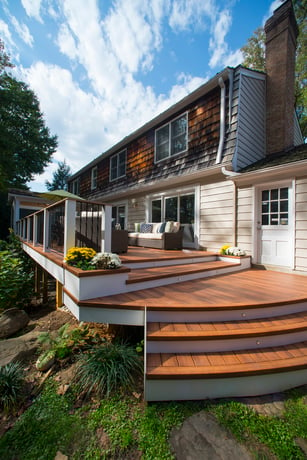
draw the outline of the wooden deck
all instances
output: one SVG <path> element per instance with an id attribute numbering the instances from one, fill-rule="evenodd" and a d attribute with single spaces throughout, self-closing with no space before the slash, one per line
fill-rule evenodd
<path id="1" fill-rule="evenodd" d="M 263 307 L 289 303 L 307 302 L 307 276 L 255 269 L 251 269 L 243 272 L 235 273 L 204 279 L 184 282 L 175 285 L 161 286 L 157 288 L 144 289 L 139 291 L 88 300 L 81 303 L 90 307 L 100 306 L 113 306 L 117 308 L 146 308 L 152 310 L 172 309 L 177 310 L 221 310 L 250 307 Z M 173 266 L 171 270 L 176 271 L 177 267 Z"/>

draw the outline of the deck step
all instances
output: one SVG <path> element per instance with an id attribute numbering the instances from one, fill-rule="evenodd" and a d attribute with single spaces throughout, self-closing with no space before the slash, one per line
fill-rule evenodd
<path id="1" fill-rule="evenodd" d="M 173 379 L 191 379 L 217 377 L 221 378 L 226 377 L 237 377 L 247 375 L 251 375 L 282 372 L 290 370 L 307 369 L 307 341 L 284 346 L 258 349 L 259 350 L 248 350 L 208 353 L 183 353 L 179 354 L 159 353 L 147 354 L 147 358 L 146 379 L 163 379 L 168 378 Z"/>
<path id="2" fill-rule="evenodd" d="M 144 282 L 166 278 L 172 278 L 174 277 L 182 279 L 186 279 L 187 275 L 196 274 L 200 275 L 207 272 L 214 270 L 221 270 L 225 268 L 238 267 L 239 263 L 229 263 L 221 261 L 216 260 L 206 262 L 172 265 L 161 266 L 148 268 L 134 269 L 129 273 L 128 281 L 125 283 L 130 284 Z"/>
<path id="3" fill-rule="evenodd" d="M 294 314 L 284 315 L 271 318 L 261 318 L 248 321 L 249 320 L 191 323 L 172 323 L 150 322 L 147 325 L 147 348 L 148 352 L 155 353 L 166 352 L 170 353 L 185 352 L 207 352 L 233 350 L 238 350 L 246 348 L 255 349 L 266 346 L 276 346 L 294 343 L 305 339 L 307 335 L 307 311 Z"/>
<path id="4" fill-rule="evenodd" d="M 145 385 L 145 397 L 147 401 L 192 400 L 212 398 L 252 396 L 260 395 L 287 390 L 307 383 L 307 341 L 289 345 L 262 349 L 207 353 L 183 353 L 179 354 L 163 353 L 147 353 L 147 359 Z"/>

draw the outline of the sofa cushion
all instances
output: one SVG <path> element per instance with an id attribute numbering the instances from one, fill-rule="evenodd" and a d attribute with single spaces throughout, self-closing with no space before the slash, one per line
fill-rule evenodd
<path id="1" fill-rule="evenodd" d="M 135 223 L 134 226 L 134 231 L 136 232 L 140 232 L 140 229 L 141 223 Z"/>
<path id="2" fill-rule="evenodd" d="M 158 228 L 158 233 L 164 233 L 165 231 L 166 222 L 162 222 L 164 223 L 161 223 L 159 229 Z"/>
<path id="3" fill-rule="evenodd" d="M 161 226 L 161 222 L 157 223 L 153 223 L 153 226 L 152 233 L 159 233 L 159 230 Z"/>
<path id="4" fill-rule="evenodd" d="M 153 225 L 148 223 L 142 223 L 140 226 L 140 232 L 143 233 L 152 233 Z"/>
<path id="5" fill-rule="evenodd" d="M 165 228 L 165 232 L 168 232 L 166 233 L 172 232 L 172 230 L 174 222 L 172 221 L 167 221 L 166 224 Z"/>
<path id="6" fill-rule="evenodd" d="M 175 233 L 179 231 L 180 227 L 180 222 L 173 222 L 172 232 Z"/>
<path id="7" fill-rule="evenodd" d="M 138 239 L 151 239 L 158 240 L 163 239 L 163 233 L 139 233 L 138 235 Z"/>

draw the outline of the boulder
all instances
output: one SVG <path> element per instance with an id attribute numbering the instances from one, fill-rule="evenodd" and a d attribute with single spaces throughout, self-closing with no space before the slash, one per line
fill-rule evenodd
<path id="1" fill-rule="evenodd" d="M 5 310 L 0 317 L 0 339 L 3 339 L 9 337 L 25 327 L 28 323 L 30 319 L 26 312 L 17 308 L 10 308 L 12 309 Z"/>

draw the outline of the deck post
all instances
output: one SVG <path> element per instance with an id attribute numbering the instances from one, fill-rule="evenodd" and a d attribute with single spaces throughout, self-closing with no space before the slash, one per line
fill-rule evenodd
<path id="1" fill-rule="evenodd" d="M 101 241 L 101 252 L 111 252 L 111 243 L 112 221 L 112 207 L 109 205 L 102 206 L 101 231 L 102 238 Z"/>
<path id="2" fill-rule="evenodd" d="M 63 300 L 63 286 L 57 279 L 56 282 L 56 309 L 57 309 L 64 305 Z"/>
<path id="3" fill-rule="evenodd" d="M 76 220 L 76 201 L 68 199 L 65 202 L 65 206 L 64 229 L 64 256 L 66 256 L 67 252 L 70 248 L 75 246 L 75 242 Z"/>
<path id="4" fill-rule="evenodd" d="M 40 293 L 40 289 L 41 271 L 41 267 L 37 264 L 35 264 L 35 281 L 34 286 L 35 293 L 39 294 Z"/>
<path id="5" fill-rule="evenodd" d="M 43 304 L 46 304 L 48 301 L 48 272 L 45 270 L 43 270 L 42 275 L 42 290 L 43 300 Z"/>
<path id="6" fill-rule="evenodd" d="M 33 246 L 37 246 L 38 238 L 38 230 L 37 232 L 38 221 L 37 214 L 34 214 L 33 219 Z"/>
<path id="7" fill-rule="evenodd" d="M 48 247 L 49 243 L 49 213 L 47 209 L 44 209 L 44 221 L 43 246 L 43 251 L 46 252 L 47 252 Z"/>

